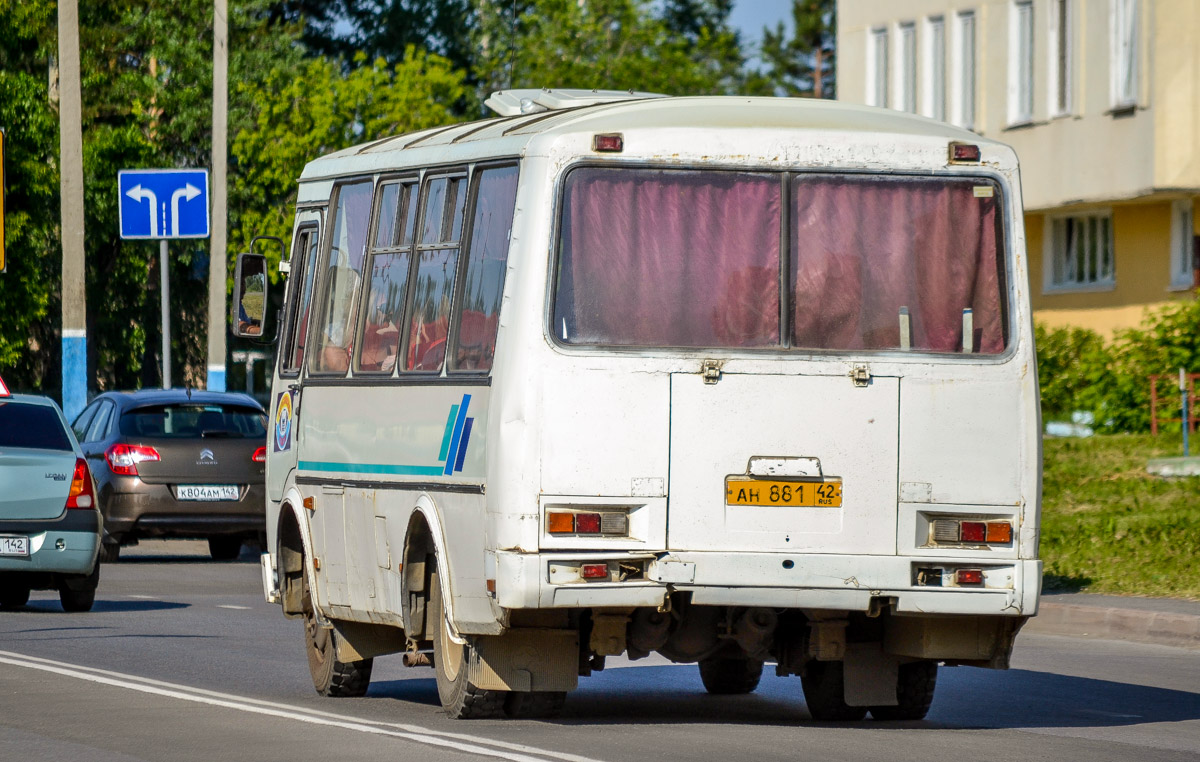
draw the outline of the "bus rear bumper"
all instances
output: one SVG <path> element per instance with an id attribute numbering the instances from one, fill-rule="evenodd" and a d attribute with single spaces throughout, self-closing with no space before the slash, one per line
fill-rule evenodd
<path id="1" fill-rule="evenodd" d="M 879 605 L 874 599 L 887 599 L 893 613 L 918 615 L 977 615 L 1027 617 L 1037 614 L 1041 583 L 1042 562 L 1038 560 L 831 555 L 725 552 L 683 552 L 656 554 L 590 553 L 555 553 L 525 554 L 502 552 L 497 554 L 497 603 L 507 609 L 623 607 L 659 606 L 671 592 L 689 592 L 693 604 L 843 611 L 868 611 Z M 642 579 L 555 582 L 563 576 L 550 571 L 565 564 L 599 563 L 607 559 L 643 564 L 644 574 Z M 983 582 L 958 584 L 958 570 L 981 571 Z"/>

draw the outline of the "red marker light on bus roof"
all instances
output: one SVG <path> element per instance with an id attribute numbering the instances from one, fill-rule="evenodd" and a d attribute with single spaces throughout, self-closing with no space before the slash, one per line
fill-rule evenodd
<path id="1" fill-rule="evenodd" d="M 623 152 L 623 138 L 622 134 L 617 133 L 615 134 L 596 134 L 593 138 L 593 150 L 599 152 Z"/>
<path id="2" fill-rule="evenodd" d="M 981 161 L 981 151 L 978 145 L 959 143 L 950 143 L 950 162 L 977 162 Z"/>

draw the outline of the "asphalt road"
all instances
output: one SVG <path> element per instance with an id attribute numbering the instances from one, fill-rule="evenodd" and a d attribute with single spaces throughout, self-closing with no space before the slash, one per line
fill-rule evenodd
<path id="1" fill-rule="evenodd" d="M 120 563 L 103 567 L 96 608 L 89 614 L 64 614 L 54 594 L 36 591 L 26 610 L 0 613 L 0 760 L 112 762 L 134 760 L 458 760 L 505 759 L 520 762 L 692 762 L 696 760 L 993 760 L 1195 760 L 1200 758 L 1200 650 L 1022 633 L 1011 671 L 942 668 L 930 718 L 914 723 L 815 724 L 805 710 L 798 679 L 765 675 L 757 693 L 742 697 L 706 696 L 695 667 L 651 659 L 618 665 L 583 680 L 560 718 L 548 721 L 450 721 L 440 713 L 431 669 L 405 669 L 396 656 L 377 659 L 370 693 L 363 699 L 322 699 L 310 687 L 299 621 L 287 620 L 261 597 L 258 565 L 248 550 L 237 563 L 211 563 L 202 544 L 174 542 L 127 549 Z"/>

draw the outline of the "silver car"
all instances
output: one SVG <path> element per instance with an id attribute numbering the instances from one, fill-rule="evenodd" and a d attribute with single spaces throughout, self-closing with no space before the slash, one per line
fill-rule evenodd
<path id="1" fill-rule="evenodd" d="M 33 589 L 57 589 L 64 610 L 74 612 L 89 611 L 93 606 L 99 574 L 98 556 L 102 524 L 93 477 L 77 441 L 56 403 L 45 397 L 9 394 L 0 380 L 0 610 L 25 606 Z"/>

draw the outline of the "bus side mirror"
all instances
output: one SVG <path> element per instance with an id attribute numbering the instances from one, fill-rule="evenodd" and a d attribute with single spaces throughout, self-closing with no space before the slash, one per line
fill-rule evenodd
<path id="1" fill-rule="evenodd" d="M 238 254 L 235 273 L 231 315 L 231 329 L 234 336 L 269 341 L 272 337 L 264 336 L 265 317 L 268 300 L 268 280 L 266 270 L 266 258 L 262 255 L 250 253 Z"/>

